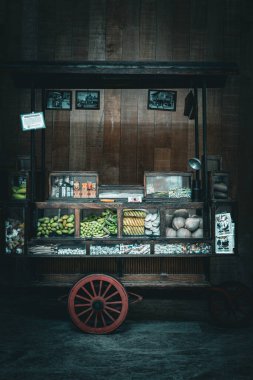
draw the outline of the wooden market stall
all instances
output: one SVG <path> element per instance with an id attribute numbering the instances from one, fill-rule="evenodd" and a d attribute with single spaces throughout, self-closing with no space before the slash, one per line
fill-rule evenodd
<path id="1" fill-rule="evenodd" d="M 30 273 L 29 280 L 33 285 L 71 286 L 74 282 L 88 274 L 97 274 L 114 275 L 125 287 L 155 287 L 159 288 L 174 287 L 210 287 L 209 274 L 210 257 L 221 253 L 217 253 L 216 215 L 229 214 L 234 226 L 237 222 L 236 218 L 235 203 L 228 196 L 216 200 L 209 186 L 207 139 L 207 89 L 224 87 L 228 76 L 237 74 L 237 66 L 231 63 L 201 62 L 119 62 L 115 61 L 77 62 L 26 62 L 7 63 L 0 66 L 0 71 L 11 76 L 17 88 L 31 88 L 31 112 L 35 112 L 35 96 L 37 91 L 41 91 L 41 111 L 45 110 L 45 89 L 99 89 L 103 88 L 146 89 L 185 88 L 193 90 L 194 123 L 195 127 L 195 158 L 201 165 L 196 172 L 193 181 L 193 173 L 150 173 L 144 172 L 144 186 L 141 195 L 141 202 L 135 202 L 131 197 L 111 199 L 100 197 L 103 187 L 99 185 L 99 173 L 65 171 L 51 174 L 49 180 L 49 199 L 38 200 L 36 196 L 35 179 L 35 133 L 40 133 L 41 143 L 41 179 L 47 183 L 45 163 L 45 130 L 31 131 L 30 150 L 31 158 L 30 185 L 29 196 L 27 200 L 14 202 L 16 208 L 25 206 L 29 215 L 25 235 L 25 250 L 23 255 L 12 255 L 18 260 L 23 260 Z M 85 195 L 75 198 L 72 193 L 55 196 L 52 189 L 53 185 L 52 178 L 57 177 L 57 181 L 72 181 L 72 188 L 76 178 L 83 177 L 86 183 L 89 176 L 94 177 L 90 182 L 95 183 L 95 194 L 89 198 Z M 170 181 L 171 177 L 182 180 L 189 175 L 189 180 L 183 188 L 191 191 L 185 196 L 151 196 L 147 188 L 148 180 L 154 188 L 156 182 L 165 176 L 166 180 Z M 91 279 L 88 292 L 93 291 L 96 296 L 107 291 L 107 277 Z M 202 153 L 199 147 L 199 139 L 198 96 L 201 89 L 202 115 Z M 180 236 L 178 232 L 180 228 L 186 229 L 186 224 L 180 225 L 182 218 L 198 221 L 196 228 L 191 227 Z M 103 223 L 103 230 L 86 232 L 92 222 Z M 192 194 L 193 183 L 199 184 L 200 179 L 202 186 L 193 199 Z M 70 225 L 61 232 L 58 227 L 64 223 Z M 228 251 L 232 255 L 236 253 L 236 244 Z M 83 283 L 75 289 L 75 297 L 84 285 Z M 54 230 L 45 226 L 49 223 L 55 224 Z M 114 194 L 123 190 L 119 185 Z M 124 186 L 124 192 L 129 191 L 129 186 Z M 102 304 L 96 302 L 99 311 Z M 193 234 L 198 227 L 199 235 Z M 108 191 L 114 187 L 108 185 Z"/>

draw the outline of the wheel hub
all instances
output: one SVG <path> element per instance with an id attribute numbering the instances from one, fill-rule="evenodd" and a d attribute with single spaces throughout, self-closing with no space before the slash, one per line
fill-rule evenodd
<path id="1" fill-rule="evenodd" d="M 103 304 L 102 300 L 96 299 L 92 302 L 92 307 L 94 311 L 98 312 L 103 310 L 104 308 L 104 302 Z"/>

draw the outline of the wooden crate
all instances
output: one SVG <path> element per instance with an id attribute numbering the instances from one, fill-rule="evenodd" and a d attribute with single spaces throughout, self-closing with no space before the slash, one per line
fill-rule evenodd
<path id="1" fill-rule="evenodd" d="M 60 171 L 58 172 L 51 172 L 49 175 L 49 199 L 55 200 L 56 199 L 66 199 L 70 200 L 87 199 L 94 199 L 98 197 L 98 173 L 91 171 L 84 172 L 80 171 Z"/>

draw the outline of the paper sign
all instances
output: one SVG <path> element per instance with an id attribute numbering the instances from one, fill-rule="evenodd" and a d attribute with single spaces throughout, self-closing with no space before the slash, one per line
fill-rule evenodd
<path id="1" fill-rule="evenodd" d="M 38 129 L 46 128 L 44 118 L 43 112 L 36 112 L 38 113 L 22 114 L 20 115 L 22 126 L 22 130 L 24 131 L 28 131 Z"/>

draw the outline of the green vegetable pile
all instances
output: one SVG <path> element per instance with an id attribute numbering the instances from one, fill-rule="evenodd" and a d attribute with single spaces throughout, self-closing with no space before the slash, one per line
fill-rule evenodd
<path id="1" fill-rule="evenodd" d="M 107 209 L 102 214 L 98 216 L 92 215 L 84 218 L 80 225 L 80 237 L 90 237 L 101 238 L 109 236 L 117 235 L 117 215 L 114 211 Z"/>
<path id="2" fill-rule="evenodd" d="M 75 231 L 74 222 L 74 214 L 68 215 L 64 215 L 59 217 L 57 216 L 51 217 L 53 218 L 45 217 L 38 219 L 37 228 L 37 237 L 41 237 L 62 236 L 68 236 L 73 235 Z"/>

